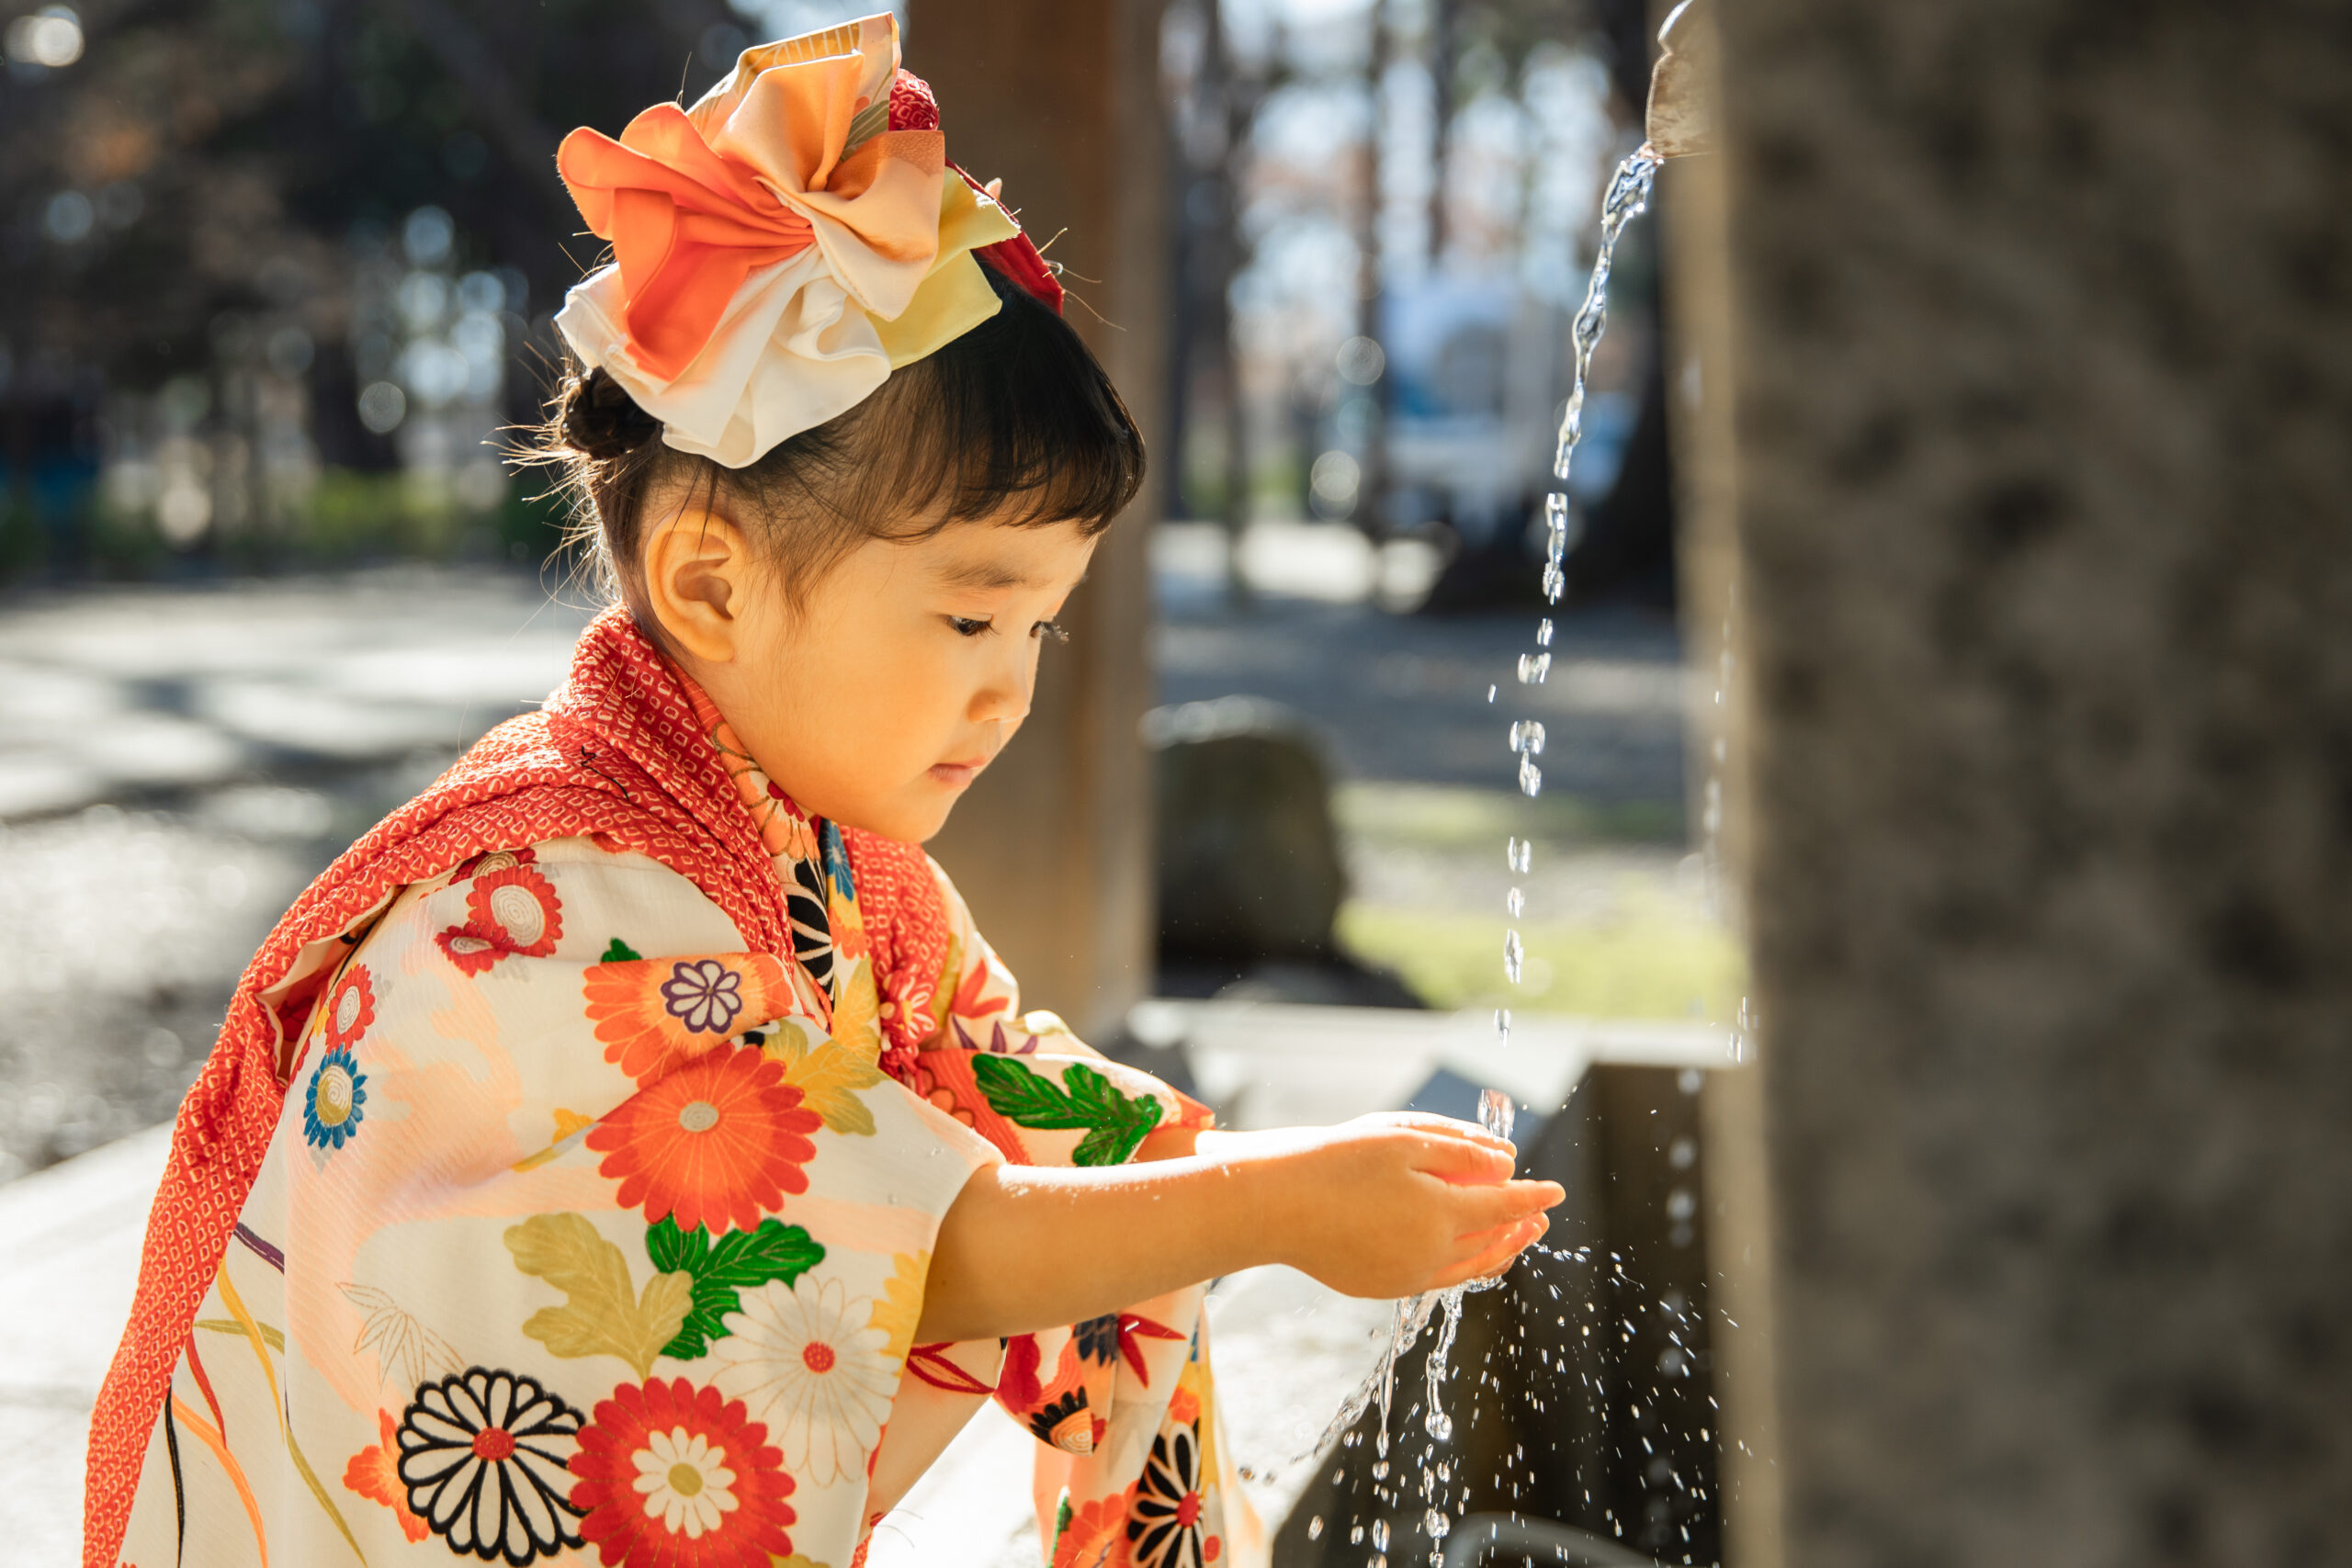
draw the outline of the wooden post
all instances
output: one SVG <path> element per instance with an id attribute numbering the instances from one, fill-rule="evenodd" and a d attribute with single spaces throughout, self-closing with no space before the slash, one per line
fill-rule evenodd
<path id="1" fill-rule="evenodd" d="M 983 930 L 1023 981 L 1024 1005 L 1052 1009 L 1097 1039 L 1116 1031 L 1127 1007 L 1148 991 L 1153 953 L 1150 775 L 1136 724 L 1153 696 L 1147 646 L 1152 610 L 1145 547 L 1160 491 L 1149 484 L 1098 549 L 1090 579 L 1064 614 L 1071 642 L 1046 649 L 1034 710 L 1017 741 L 977 784 L 931 849 L 956 881 Z M 908 20 L 905 63 L 936 90 L 951 157 L 982 181 L 1001 176 L 1005 200 L 1064 273 L 1069 317 L 1104 363 L 1145 433 L 1155 464 L 1174 459 L 1157 446 L 1163 422 L 1167 249 L 1162 117 L 1158 71 L 1159 0 L 914 0 Z"/>

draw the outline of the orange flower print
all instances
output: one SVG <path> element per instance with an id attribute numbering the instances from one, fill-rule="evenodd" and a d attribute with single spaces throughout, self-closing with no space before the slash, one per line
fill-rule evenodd
<path id="1" fill-rule="evenodd" d="M 551 883 L 530 866 L 517 863 L 500 870 L 477 873 L 468 895 L 469 925 L 501 942 L 507 951 L 526 956 L 547 956 L 554 952 L 561 932 L 560 905 Z"/>
<path id="2" fill-rule="evenodd" d="M 467 976 L 478 976 L 486 972 L 506 954 L 493 939 L 467 925 L 447 927 L 435 937 L 436 944 L 452 964 Z"/>
<path id="3" fill-rule="evenodd" d="M 561 932 L 560 904 L 550 883 L 528 865 L 502 855 L 491 857 L 475 874 L 468 897 L 469 919 L 446 929 L 435 937 L 436 944 L 458 969 L 469 976 L 482 975 L 508 955 L 545 956 L 554 952 Z M 508 863 L 493 869 L 489 862 L 503 859 Z"/>
<path id="4" fill-rule="evenodd" d="M 585 1135 L 586 1146 L 605 1156 L 599 1172 L 621 1184 L 616 1200 L 622 1207 L 642 1207 L 649 1225 L 671 1216 L 682 1233 L 705 1225 L 714 1237 L 732 1228 L 752 1230 L 790 1194 L 807 1192 L 808 1178 L 801 1168 L 817 1152 L 808 1135 L 823 1124 L 818 1113 L 804 1107 L 802 1090 L 783 1081 L 783 1067 L 752 1048 L 714 1054 L 664 1077 L 625 1102 Z"/>
<path id="5" fill-rule="evenodd" d="M 764 847 L 774 855 L 787 855 L 797 860 L 814 860 L 818 854 L 817 837 L 808 820 L 780 786 L 770 781 L 763 785 L 764 795 L 776 804 L 763 823 Z M 772 834 L 766 826 L 770 820 L 775 824 Z"/>
<path id="6" fill-rule="evenodd" d="M 1053 1548 L 1050 1568 L 1126 1568 L 1130 1562 L 1130 1549 L 1125 1528 L 1135 1487 L 1072 1508 L 1059 1529 Z"/>
<path id="7" fill-rule="evenodd" d="M 397 1467 L 401 1456 L 397 1441 L 398 1424 L 389 1411 L 379 1410 L 379 1444 L 351 1456 L 343 1477 L 344 1485 L 355 1495 L 391 1508 L 408 1542 L 419 1542 L 430 1533 L 428 1524 L 408 1506 L 405 1484 L 399 1478 Z"/>
<path id="8" fill-rule="evenodd" d="M 451 885 L 480 875 L 497 873 L 519 864 L 529 864 L 536 861 L 536 849 L 526 847 L 518 850 L 503 850 L 485 852 L 468 858 L 452 870 L 448 877 Z"/>
<path id="9" fill-rule="evenodd" d="M 350 1051 L 375 1021 L 376 1008 L 370 972 L 365 964 L 353 964 L 333 989 L 323 1014 L 323 1031 L 330 1050 Z"/>
<path id="10" fill-rule="evenodd" d="M 758 1029 L 791 1009 L 790 979 L 781 960 L 760 953 L 620 960 L 591 965 L 582 976 L 585 1010 L 607 1059 L 644 1087 L 748 1030 Z"/>
<path id="11" fill-rule="evenodd" d="M 603 1564 L 641 1568 L 764 1568 L 794 1552 L 788 1528 L 798 1521 L 787 1499 L 796 1488 L 763 1423 L 750 1418 L 744 1404 L 681 1379 L 620 1386 L 597 1404 L 571 1462 L 571 1506 L 585 1515 L 579 1529 Z"/>

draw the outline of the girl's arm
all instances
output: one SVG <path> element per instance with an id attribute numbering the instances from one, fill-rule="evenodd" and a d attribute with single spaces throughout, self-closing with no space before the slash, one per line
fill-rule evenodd
<path id="1" fill-rule="evenodd" d="M 1496 1272 L 1547 1228 L 1542 1213 L 1566 1196 L 1555 1183 L 1511 1180 L 1512 1146 L 1465 1122 L 1394 1112 L 1329 1128 L 1199 1134 L 1196 1153 L 1104 1169 L 995 1166 L 976 1172 L 948 1212 L 938 1235 L 915 1339 L 919 1343 L 1010 1336 L 1081 1321 L 1245 1267 L 1289 1263 L 1345 1294 L 1395 1298 Z"/>

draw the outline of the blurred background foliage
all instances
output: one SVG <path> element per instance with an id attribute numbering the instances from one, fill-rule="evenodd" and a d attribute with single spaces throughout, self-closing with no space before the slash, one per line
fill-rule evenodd
<path id="1" fill-rule="evenodd" d="M 582 123 L 615 131 L 649 102 L 701 93 L 745 44 L 855 15 L 875 0 L 90 0 L 23 11 L 8 22 L 0 130 L 0 581 L 241 571 L 403 557 L 538 561 L 555 546 L 562 519 L 496 459 L 502 432 L 533 419 L 559 346 L 549 322 L 565 289 L 600 258 L 551 168 L 560 134 Z M 1469 578 L 1474 604 L 1510 575 L 1559 389 L 1558 343 L 1597 179 L 1627 142 L 1648 54 L 1644 7 L 1625 0 L 1170 0 L 1164 12 L 1163 86 L 1175 139 L 1174 431 L 1163 513 L 1246 525 L 1260 514 L 1352 522 L 1377 536 L 1421 536 L 1454 556 L 1510 558 Z M 1606 479 L 1647 409 L 1636 364 L 1599 389 L 1589 465 Z M 1654 518 L 1631 570 L 1588 547 L 1588 586 L 1671 596 Z M 1620 340 L 1642 336 L 1643 265 L 1632 263 Z"/>

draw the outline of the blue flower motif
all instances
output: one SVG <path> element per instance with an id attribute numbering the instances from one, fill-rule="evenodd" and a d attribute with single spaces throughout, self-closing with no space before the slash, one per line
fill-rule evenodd
<path id="1" fill-rule="evenodd" d="M 707 959 L 693 963 L 680 961 L 673 965 L 673 976 L 661 987 L 667 1013 L 680 1020 L 689 1032 L 724 1035 L 729 1032 L 733 1021 L 743 1008 L 740 974 L 717 960 Z"/>
<path id="2" fill-rule="evenodd" d="M 854 901 L 857 896 L 854 874 L 846 852 L 844 840 L 837 825 L 827 819 L 821 826 L 820 840 L 826 874 L 834 893 L 845 900 Z"/>
<path id="3" fill-rule="evenodd" d="M 351 1052 L 340 1048 L 327 1052 L 311 1076 L 304 1100 L 304 1129 L 306 1139 L 314 1147 L 340 1149 L 354 1134 L 364 1115 L 366 1075 L 359 1071 Z"/>

